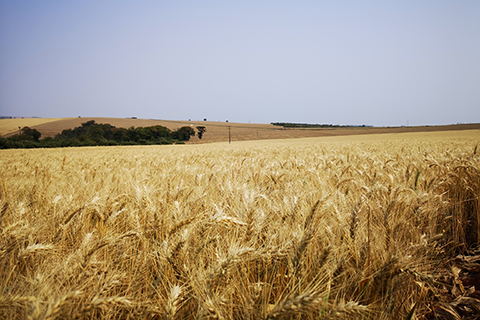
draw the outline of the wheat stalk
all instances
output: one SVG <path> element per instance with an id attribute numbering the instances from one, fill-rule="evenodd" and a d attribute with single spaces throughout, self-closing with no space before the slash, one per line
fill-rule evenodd
<path id="1" fill-rule="evenodd" d="M 160 146 L 15 150 L 0 150 L 0 315 L 0 319 L 91 318 L 251 319 L 376 318 L 388 320 L 441 316 L 454 318 L 476 305 L 465 282 L 460 286 L 466 273 L 458 271 L 453 277 L 451 267 L 459 253 L 473 259 L 478 253 L 474 249 L 480 238 L 480 178 L 478 146 L 480 134 L 458 132 L 436 136 L 404 136 L 400 139 L 381 136 L 345 139 L 266 142 L 230 145 L 218 144 L 195 146 Z"/>

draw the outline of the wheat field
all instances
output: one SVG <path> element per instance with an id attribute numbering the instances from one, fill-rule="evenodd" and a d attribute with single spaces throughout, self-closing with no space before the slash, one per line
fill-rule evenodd
<path id="1" fill-rule="evenodd" d="M 31 127 L 58 121 L 61 120 L 65 120 L 69 118 L 24 118 L 26 119 L 20 118 L 15 119 L 0 119 L 0 135 L 13 134 L 19 132 L 19 127 L 22 128 L 26 126 Z"/>
<path id="2" fill-rule="evenodd" d="M 474 317 L 480 304 L 471 288 L 459 277 L 468 271 L 454 261 L 474 255 L 479 235 L 479 152 L 480 130 L 442 133 L 384 135 L 171 146 L 99 147 L 0 151 L 0 319 L 463 319 Z"/>

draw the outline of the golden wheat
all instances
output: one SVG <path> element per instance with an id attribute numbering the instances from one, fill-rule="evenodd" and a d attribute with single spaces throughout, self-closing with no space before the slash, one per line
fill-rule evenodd
<path id="1" fill-rule="evenodd" d="M 11 319 L 139 318 L 150 319 L 405 319 L 437 312 L 457 316 L 459 304 L 475 301 L 464 294 L 455 306 L 442 298 L 441 278 L 448 275 L 449 257 L 470 252 L 477 246 L 480 235 L 479 158 L 476 147 L 480 139 L 479 131 L 431 135 L 406 135 L 354 138 L 310 139 L 212 145 L 6 150 L 0 152 L 0 318 Z"/>

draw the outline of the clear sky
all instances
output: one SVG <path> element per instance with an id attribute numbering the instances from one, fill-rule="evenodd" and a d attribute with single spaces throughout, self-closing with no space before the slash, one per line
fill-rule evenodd
<path id="1" fill-rule="evenodd" d="M 129 117 L 175 120 L 202 119 L 237 122 L 267 123 L 280 121 L 335 124 L 406 125 L 442 124 L 480 122 L 480 0 L 322 1 L 243 0 L 239 1 L 88 1 L 36 1 L 0 0 L 0 116 L 74 117 L 78 116 Z"/>

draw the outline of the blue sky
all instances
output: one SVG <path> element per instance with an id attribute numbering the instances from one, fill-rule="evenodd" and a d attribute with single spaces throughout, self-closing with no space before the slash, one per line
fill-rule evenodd
<path id="1" fill-rule="evenodd" d="M 130 117 L 177 120 L 198 119 L 238 122 L 267 123 L 276 121 L 343 124 L 400 125 L 425 125 L 480 122 L 480 1 L 280 1 L 6 1 L 0 0 L 0 115 L 54 117 L 96 116 L 107 117 Z"/>

